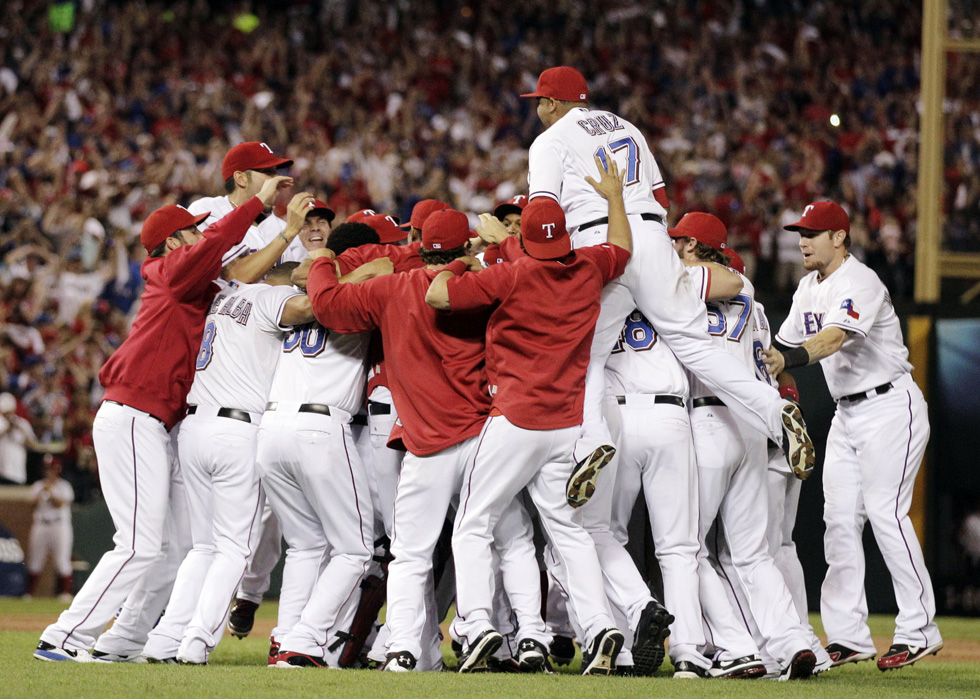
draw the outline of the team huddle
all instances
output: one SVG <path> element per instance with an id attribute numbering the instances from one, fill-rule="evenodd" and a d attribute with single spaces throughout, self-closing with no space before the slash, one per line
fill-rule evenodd
<path id="1" fill-rule="evenodd" d="M 533 94 L 544 130 L 529 149 L 529 194 L 497 206 L 472 232 L 466 215 L 437 200 L 422 200 L 404 226 L 391 216 L 364 209 L 336 226 L 330 206 L 304 192 L 291 197 L 283 216 L 267 213 L 293 181 L 277 171 L 292 164 L 261 142 L 239 143 L 222 162 L 227 195 L 157 209 L 143 225 L 145 291 L 130 336 L 99 372 L 106 393 L 92 429 L 103 492 L 117 530 L 114 541 L 72 603 L 42 635 L 33 657 L 51 661 L 204 664 L 224 633 L 246 637 L 286 542 L 282 587 L 267 663 L 278 668 L 375 666 L 390 672 L 443 670 L 441 621 L 456 606 L 450 629 L 460 671 L 549 672 L 582 650 L 581 674 L 653 675 L 669 652 L 674 678 L 807 678 L 836 666 L 875 658 L 864 591 L 863 527 L 869 520 L 891 574 L 899 609 L 892 647 L 876 662 L 881 670 L 903 667 L 942 649 L 931 582 L 909 516 L 913 484 L 930 433 L 924 398 L 912 380 L 898 318 L 878 276 L 849 254 L 849 219 L 834 202 L 813 202 L 788 229 L 798 231 L 806 270 L 774 349 L 769 323 L 719 218 L 691 211 L 668 229 L 666 185 L 643 135 L 620 116 L 588 107 L 588 85 L 575 69 L 544 70 Z M 826 648 L 809 625 L 803 574 L 792 539 L 800 488 L 816 462 L 790 369 L 819 361 L 837 405 L 824 466 L 827 575 L 820 596 Z M 657 600 L 627 551 L 629 520 L 642 490 L 665 593 Z"/>

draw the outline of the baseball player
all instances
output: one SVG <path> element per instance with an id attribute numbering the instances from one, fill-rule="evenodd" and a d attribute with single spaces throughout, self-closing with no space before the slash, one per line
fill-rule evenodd
<path id="1" fill-rule="evenodd" d="M 766 438 L 746 426 L 708 386 L 691 377 L 691 421 L 698 467 L 700 540 L 707 543 L 709 530 L 718 518 L 738 581 L 746 593 L 750 610 L 765 641 L 766 650 L 779 665 L 781 679 L 807 679 L 817 663 L 806 630 L 800 622 L 785 583 L 769 554 L 765 538 L 768 510 L 765 463 L 766 459 Z M 715 645 L 720 651 L 718 666 L 709 671 L 714 676 L 751 676 L 765 673 L 753 641 L 745 628 L 738 628 L 734 612 L 708 559 L 707 546 L 698 552 L 702 607 Z M 741 276 L 742 290 L 727 301 L 718 300 L 707 303 L 707 333 L 720 350 L 741 361 L 746 371 L 755 372 L 754 327 L 759 323 L 751 283 Z M 689 213 L 668 231 L 679 257 L 690 262 L 727 260 L 722 251 L 728 236 L 724 224 L 710 213 Z M 718 276 L 718 269 L 690 265 L 687 269 L 702 302 L 709 302 L 710 288 Z"/>
<path id="2" fill-rule="evenodd" d="M 944 647 L 935 619 L 935 601 L 930 577 L 908 514 L 915 480 L 929 437 L 927 405 L 912 376 L 898 318 L 885 287 L 874 272 L 849 254 L 849 219 L 844 209 L 832 202 L 815 202 L 807 206 L 800 220 L 784 228 L 799 232 L 804 265 L 811 272 L 801 280 L 790 313 L 775 338 L 790 350 L 767 349 L 764 360 L 771 374 L 819 361 L 837 407 L 828 437 L 823 479 L 826 529 L 824 541 L 828 569 L 821 591 L 821 616 L 829 640 L 827 650 L 836 665 L 875 658 L 876 652 L 867 623 L 862 532 L 868 520 L 891 575 L 899 612 L 892 646 L 877 662 L 882 671 L 910 665 Z"/>
<path id="3" fill-rule="evenodd" d="M 487 331 L 487 373 L 494 404 L 464 482 L 453 537 L 457 582 L 457 616 L 452 625 L 453 636 L 465 641 L 459 670 L 475 665 L 499 647 L 503 637 L 491 626 L 493 595 L 490 551 L 497 520 L 526 485 L 539 514 L 541 525 L 562 566 L 569 599 L 585 637 L 582 674 L 611 674 L 624 639 L 614 622 L 605 599 L 595 594 L 602 589 L 602 573 L 591 537 L 573 518 L 562 488 L 572 461 L 572 448 L 581 428 L 582 388 L 602 287 L 624 270 L 631 247 L 631 235 L 622 198 L 622 181 L 616 163 L 610 163 L 608 172 L 601 166 L 602 181 L 588 180 L 609 203 L 610 243 L 582 249 L 573 254 L 561 207 L 546 198 L 531 203 L 523 212 L 522 242 L 528 256 L 514 263 L 495 265 L 475 275 L 460 275 L 467 263 L 456 261 L 434 279 L 425 300 L 436 309 L 464 312 L 493 308 Z M 543 670 L 551 640 L 541 617 L 520 629 L 519 662 L 524 670 Z"/>
<path id="4" fill-rule="evenodd" d="M 430 215 L 423 224 L 421 254 L 426 268 L 374 279 L 361 285 L 339 285 L 329 260 L 313 260 L 307 287 L 318 319 L 333 330 L 352 333 L 379 327 L 383 339 L 388 386 L 399 415 L 388 441 L 392 448 L 406 448 L 395 497 L 391 551 L 394 559 L 389 566 L 387 624 L 389 633 L 384 670 L 400 672 L 415 670 L 422 650 L 423 627 L 434 620 L 427 618 L 424 590 L 432 569 L 432 554 L 448 509 L 461 487 L 464 467 L 476 450 L 478 436 L 490 407 L 484 368 L 486 314 L 457 315 L 448 319 L 425 304 L 425 294 L 436 271 L 465 254 L 470 232 L 466 216 L 458 211 L 442 210 Z M 503 571 L 512 606 L 521 606 L 524 623 L 530 624 L 540 612 L 537 563 L 531 557 Z M 508 511 L 496 533 L 501 543 L 517 537 L 531 538 L 530 528 L 516 502 Z M 463 671 L 479 668 L 479 662 L 464 666 Z M 333 256 L 329 251 L 320 251 L 310 256 Z"/>
<path id="5" fill-rule="evenodd" d="M 222 196 L 201 198 L 191 203 L 187 209 L 194 214 L 209 213 L 201 224 L 202 230 L 247 201 L 260 189 L 268 178 L 275 177 L 280 169 L 290 167 L 294 161 L 278 157 L 267 144 L 259 142 L 246 142 L 237 145 L 229 150 L 222 162 L 222 173 L 226 194 Z M 233 279 L 246 283 L 252 283 L 262 278 L 289 248 L 294 251 L 292 259 L 298 254 L 300 259 L 304 256 L 301 244 L 295 241 L 296 233 L 286 233 L 284 221 L 273 214 L 267 215 L 260 214 L 249 228 L 243 241 L 226 252 L 223 258 L 222 279 Z M 333 220 L 333 212 L 326 208 L 326 216 Z"/>
<path id="6" fill-rule="evenodd" d="M 206 315 L 217 288 L 211 282 L 220 275 L 222 254 L 242 239 L 252 221 L 274 201 L 279 186 L 292 184 L 288 177 L 267 178 L 257 195 L 202 233 L 196 227 L 205 218 L 173 204 L 157 210 L 145 221 L 140 238 L 149 255 L 141 270 L 146 283 L 139 312 L 126 340 L 101 369 L 99 380 L 106 387 L 105 398 L 94 421 L 93 432 L 103 492 L 117 529 L 114 549 L 103 556 L 67 611 L 45 630 L 33 655 L 40 660 L 89 662 L 98 660 L 88 652 L 103 629 L 160 554 L 170 495 L 172 470 L 170 432 L 183 416 Z"/>
<path id="7" fill-rule="evenodd" d="M 588 88 L 584 77 L 575 69 L 565 66 L 546 69 L 540 76 L 536 91 L 521 96 L 538 99 L 537 114 L 547 130 L 536 138 L 529 151 L 529 198 L 547 197 L 559 202 L 565 213 L 575 249 L 605 242 L 608 223 L 605 203 L 584 181 L 592 171 L 593 159 L 616 160 L 625 174 L 624 202 L 635 237 L 634 251 L 625 274 L 608 287 L 603 294 L 603 311 L 598 320 L 586 388 L 584 435 L 575 452 L 580 458 L 568 484 L 569 502 L 579 506 L 587 500 L 599 470 L 608 463 L 615 451 L 602 418 L 602 398 L 605 394 L 604 368 L 627 315 L 637 307 L 686 367 L 709 385 L 746 423 L 779 443 L 788 442 L 788 455 L 796 471 L 812 469 L 814 452 L 799 409 L 767 385 L 756 380 L 738 360 L 714 346 L 705 333 L 705 310 L 683 274 L 683 269 L 664 232 L 667 201 L 662 175 L 642 133 L 633 125 L 612 112 L 587 108 Z"/>
<path id="8" fill-rule="evenodd" d="M 196 366 L 195 379 L 188 397 L 189 408 L 178 439 L 178 455 L 185 481 L 192 547 L 178 570 L 166 612 L 150 634 L 143 653 L 147 660 L 165 662 L 174 659 L 183 664 L 204 664 L 218 641 L 229 610 L 229 601 L 242 578 L 251 550 L 259 538 L 256 526 L 263 501 L 255 468 L 255 448 L 258 423 L 266 401 L 280 347 L 287 328 L 313 319 L 307 298 L 291 287 L 291 267 L 276 267 L 263 284 L 251 285 L 229 284 L 214 300 L 209 311 Z M 289 205 L 289 225 L 298 229 L 314 198 L 303 193 L 295 195 Z"/>
<path id="9" fill-rule="evenodd" d="M 331 224 L 335 217 L 335 214 L 326 203 L 319 199 L 315 199 L 306 216 L 305 222 L 297 235 L 280 257 L 281 262 L 301 262 L 307 255 L 310 250 L 326 247 L 327 240 L 331 233 Z M 291 238 L 289 234 L 284 232 L 286 238 Z M 261 233 L 262 224 L 259 227 Z"/>
<path id="10" fill-rule="evenodd" d="M 53 560 L 55 572 L 58 576 L 60 594 L 59 599 L 69 601 L 73 592 L 73 580 L 71 560 L 73 537 L 71 514 L 71 504 L 74 500 L 74 492 L 70 484 L 61 477 L 61 465 L 50 455 L 44 455 L 44 478 L 31 485 L 30 496 L 34 504 L 33 521 L 29 538 L 29 553 L 27 562 L 28 580 L 28 594 L 33 596 L 37 594 L 38 581 L 49 554 Z"/>

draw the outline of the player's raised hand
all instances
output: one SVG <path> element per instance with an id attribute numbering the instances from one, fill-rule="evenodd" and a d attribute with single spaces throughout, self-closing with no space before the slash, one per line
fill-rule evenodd
<path id="1" fill-rule="evenodd" d="M 773 376 L 777 375 L 785 368 L 785 361 L 781 352 L 772 347 L 763 350 L 763 362 L 766 366 L 768 373 Z"/>
<path id="2" fill-rule="evenodd" d="M 490 213 L 479 214 L 480 224 L 474 229 L 480 238 L 488 243 L 495 244 L 499 244 L 509 236 L 508 232 L 502 222 Z"/>
<path id="3" fill-rule="evenodd" d="M 287 206 L 287 228 L 294 228 L 298 231 L 305 223 L 307 214 L 314 205 L 314 196 L 307 192 L 301 192 L 294 195 Z"/>
<path id="4" fill-rule="evenodd" d="M 256 196 L 262 201 L 266 208 L 273 205 L 278 194 L 279 189 L 290 187 L 293 185 L 293 177 L 281 176 L 277 175 L 269 178 L 265 181 Z"/>
<path id="5" fill-rule="evenodd" d="M 584 177 L 589 183 L 604 199 L 609 200 L 617 198 L 622 198 L 623 186 L 623 175 L 614 159 L 608 157 L 605 159 L 608 163 L 608 168 L 603 164 L 603 160 L 596 156 L 593 157 L 596 164 L 599 176 L 598 181 L 589 176 Z"/>

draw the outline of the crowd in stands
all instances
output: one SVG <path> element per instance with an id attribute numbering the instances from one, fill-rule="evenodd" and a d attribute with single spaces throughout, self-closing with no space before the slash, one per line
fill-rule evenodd
<path id="1" fill-rule="evenodd" d="M 12 0 L 0 6 L 0 379 L 42 440 L 66 440 L 65 473 L 69 480 L 92 466 L 90 425 L 101 394 L 95 373 L 128 331 L 141 289 L 139 230 L 144 216 L 161 205 L 221 194 L 220 162 L 230 145 L 247 140 L 267 141 L 278 154 L 293 159 L 297 190 L 314 191 L 342 216 L 367 206 L 406 219 L 416 200 L 432 197 L 475 215 L 526 189 L 527 148 L 539 128 L 532 100 L 520 100 L 544 66 L 571 64 L 589 77 L 593 102 L 625 116 L 646 132 L 667 181 L 672 221 L 691 209 L 721 216 L 759 289 L 789 292 L 803 272 L 795 234 L 780 230 L 809 201 L 831 197 L 850 210 L 854 251 L 879 273 L 897 299 L 912 293 L 921 22 L 920 3 L 881 0 L 833 3 L 823 0 L 677 0 L 661 3 L 468 0 L 306 0 L 272 3 L 79 1 L 69 31 L 53 31 L 47 1 Z M 948 244 L 957 249 L 980 249 L 980 149 L 976 61 L 951 61 L 947 167 Z"/>

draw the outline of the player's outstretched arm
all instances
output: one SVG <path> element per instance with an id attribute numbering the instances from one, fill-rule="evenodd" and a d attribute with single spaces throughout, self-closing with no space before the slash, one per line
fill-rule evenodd
<path id="1" fill-rule="evenodd" d="M 710 278 L 710 289 L 705 301 L 729 300 L 741 292 L 744 286 L 744 280 L 739 274 L 724 266 L 716 263 L 703 261 L 693 262 L 682 260 L 684 264 L 695 266 L 703 266 L 709 268 Z"/>
<path id="2" fill-rule="evenodd" d="M 224 267 L 221 275 L 224 280 L 236 280 L 246 283 L 254 283 L 263 278 L 276 263 L 286 248 L 299 231 L 302 221 L 298 226 L 287 224 L 287 228 L 262 249 L 234 260 Z M 292 177 L 278 176 L 266 181 L 257 195 L 266 208 L 272 206 L 278 193 L 278 190 L 292 185 Z M 312 202 L 313 196 L 304 192 L 294 196 L 289 206 L 301 206 L 298 201 Z M 293 216 L 289 219 L 295 223 Z M 308 211 L 308 202 L 305 207 Z"/>
<path id="3" fill-rule="evenodd" d="M 822 330 L 801 346 L 782 352 L 772 347 L 763 351 L 764 355 L 763 362 L 767 367 L 769 374 L 774 376 L 783 371 L 812 363 L 820 360 L 833 354 L 839 350 L 848 336 L 849 332 L 839 327 L 831 326 Z"/>
<path id="4" fill-rule="evenodd" d="M 389 257 L 380 257 L 369 261 L 352 270 L 347 274 L 340 277 L 339 282 L 343 284 L 348 283 L 360 283 L 381 276 L 394 273 L 394 268 L 393 263 Z"/>
<path id="5" fill-rule="evenodd" d="M 604 198 L 608 201 L 608 228 L 607 241 L 632 253 L 632 237 L 630 225 L 626 214 L 623 196 L 623 176 L 614 160 L 610 157 L 605 158 L 609 165 L 607 170 L 598 156 L 593 156 L 600 176 L 598 181 L 588 176 L 584 179 Z"/>

